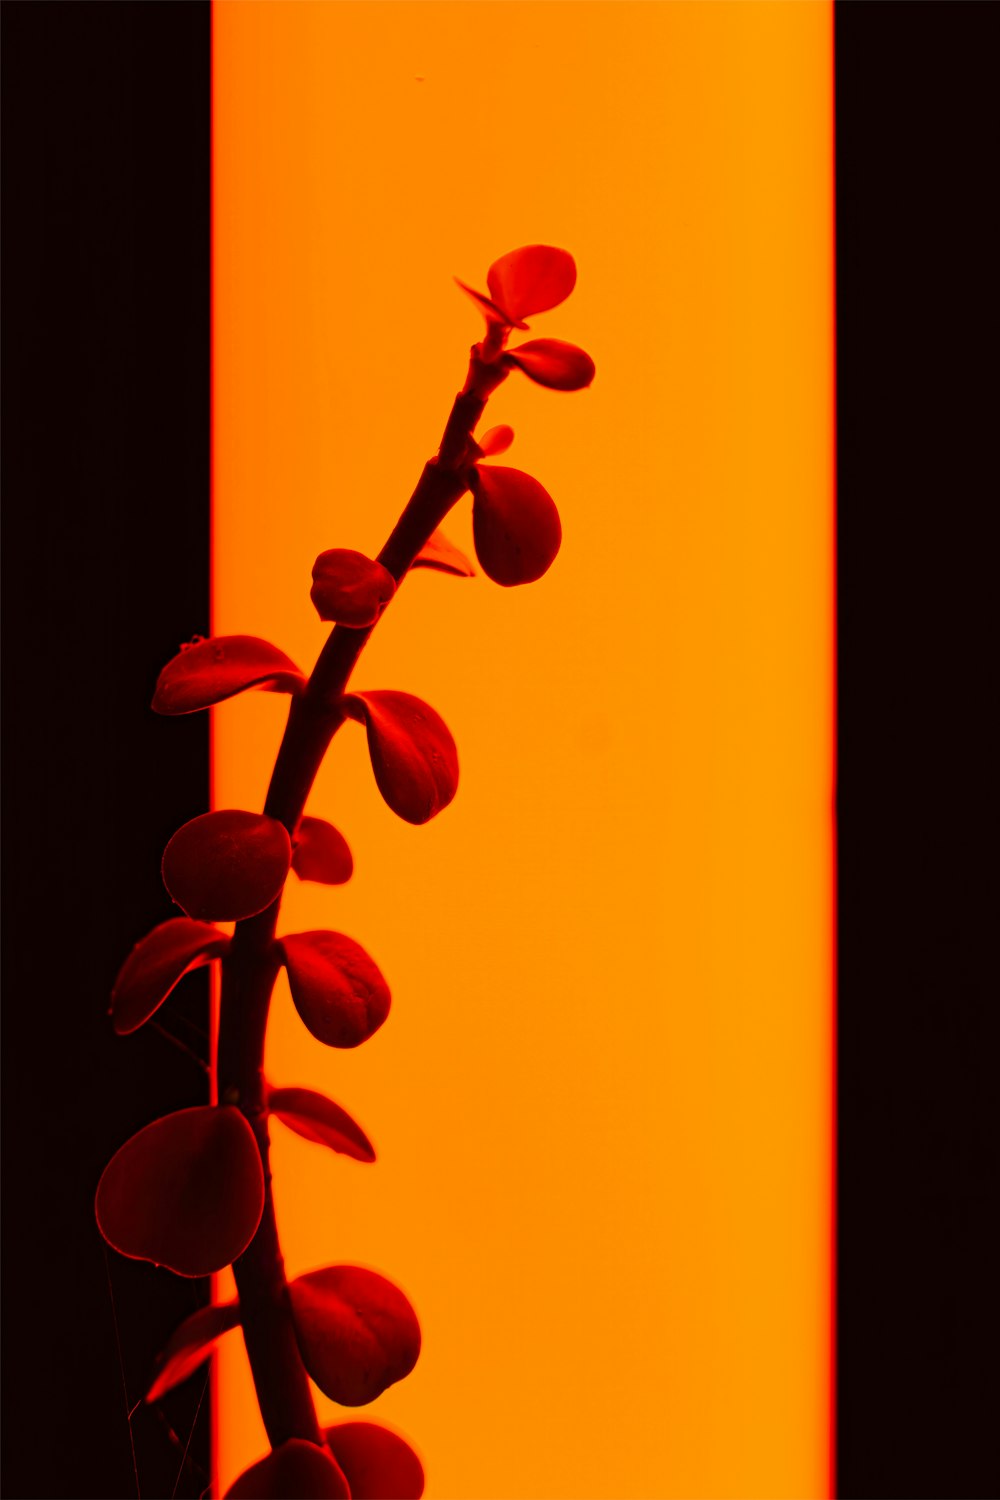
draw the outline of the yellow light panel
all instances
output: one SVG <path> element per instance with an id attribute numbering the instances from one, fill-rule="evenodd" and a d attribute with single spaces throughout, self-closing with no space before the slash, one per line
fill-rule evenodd
<path id="1" fill-rule="evenodd" d="M 267 1053 L 271 1077 L 327 1091 L 372 1134 L 380 1161 L 364 1168 L 273 1127 L 276 1204 L 289 1275 L 339 1260 L 373 1266 L 402 1286 L 422 1319 L 425 1346 L 415 1372 L 362 1413 L 403 1431 L 425 1459 L 430 1500 L 623 1500 L 627 1497 L 824 1497 L 829 1491 L 831 1342 L 833 441 L 832 9 L 829 4 L 379 0 L 296 3 L 216 3 L 214 21 L 214 632 L 263 635 L 309 669 L 326 635 L 308 600 L 312 559 L 333 545 L 377 552 L 436 442 L 482 322 L 451 276 L 482 286 L 491 260 L 522 243 L 555 243 L 577 257 L 578 290 L 530 333 L 580 343 L 598 363 L 591 391 L 563 396 L 511 376 L 487 414 L 518 433 L 508 462 L 537 476 L 562 510 L 564 547 L 549 576 L 521 590 L 421 573 L 406 581 L 361 661 L 355 685 L 416 692 L 442 713 L 458 741 L 462 779 L 455 804 L 425 829 L 400 824 L 378 798 L 360 728 L 346 725 L 322 770 L 308 810 L 340 826 L 355 850 L 356 877 L 340 890 L 290 883 L 279 932 L 331 926 L 361 941 L 388 976 L 395 1000 L 387 1025 L 358 1052 L 327 1052 L 304 1032 L 279 981 Z M 282 698 L 252 693 L 214 711 L 215 805 L 260 808 L 285 716 Z M 221 1490 L 266 1447 L 238 1337 L 220 1358 L 216 1427 Z M 450 521 L 452 539 L 472 549 L 467 498 Z"/>

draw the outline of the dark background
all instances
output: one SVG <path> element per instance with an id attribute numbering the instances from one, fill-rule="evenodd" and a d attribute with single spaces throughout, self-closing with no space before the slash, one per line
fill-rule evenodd
<path id="1" fill-rule="evenodd" d="M 157 720 L 147 710 L 157 670 L 189 635 L 208 630 L 210 97 L 208 5 L 9 0 L 3 7 L 5 940 L 4 987 L 4 1493 L 9 1496 L 134 1496 L 198 1496 L 207 1482 L 207 1398 L 182 1465 L 203 1384 L 199 1378 L 133 1420 L 134 1465 L 125 1405 L 139 1400 L 155 1351 L 205 1288 L 104 1253 L 91 1217 L 94 1184 L 116 1146 L 155 1115 L 205 1098 L 198 1062 L 151 1028 L 118 1041 L 105 1020 L 110 983 L 131 943 L 172 911 L 159 880 L 157 854 L 176 827 L 208 805 L 205 719 Z M 849 3 L 837 7 L 840 920 L 838 1466 L 842 1496 L 1000 1495 L 997 1281 L 997 1007 L 996 748 L 988 722 L 996 695 L 996 283 L 999 246 L 988 228 L 996 197 L 996 7 Z M 195 975 L 166 1025 L 195 1052 L 204 1046 L 206 987 Z"/>
<path id="2" fill-rule="evenodd" d="M 1000 1496 L 1000 1237 L 998 897 L 997 738 L 992 727 L 998 700 L 997 387 L 997 67 L 1000 13 L 995 5 L 846 3 L 836 8 L 839 584 L 839 1135 L 838 1448 L 840 1493 L 845 1496 Z"/>
<path id="3" fill-rule="evenodd" d="M 158 669 L 191 633 L 208 631 L 210 119 L 209 4 L 41 3 L 2 5 L 3 215 L 4 787 L 4 1358 L 3 1493 L 10 1497 L 136 1496 L 171 1496 L 203 1383 L 196 1377 L 157 1408 L 140 1408 L 133 1421 L 134 1466 L 125 1405 L 140 1400 L 157 1350 L 207 1288 L 104 1251 L 93 1220 L 93 1194 L 100 1172 L 120 1143 L 160 1113 L 208 1100 L 198 1063 L 149 1027 L 127 1039 L 114 1038 L 106 1015 L 111 982 L 130 947 L 150 927 L 175 913 L 159 879 L 158 852 L 178 825 L 208 806 L 207 718 L 157 719 L 148 709 Z M 204 1049 L 208 989 L 200 974 L 185 983 L 167 1024 L 194 1050 Z M 207 1484 L 208 1397 L 175 1493 L 197 1497 Z"/>

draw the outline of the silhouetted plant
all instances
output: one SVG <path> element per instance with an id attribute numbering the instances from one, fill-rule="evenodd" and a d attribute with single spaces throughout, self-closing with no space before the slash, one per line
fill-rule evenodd
<path id="1" fill-rule="evenodd" d="M 290 868 L 302 878 L 337 886 L 352 876 L 352 856 L 343 836 L 325 820 L 303 815 L 308 794 L 332 737 L 348 718 L 364 726 L 378 789 L 392 810 L 411 824 L 424 824 L 449 804 L 458 788 L 458 758 L 453 738 L 436 710 L 404 690 L 348 691 L 349 679 L 372 630 L 412 566 L 468 577 L 475 569 L 437 528 L 462 495 L 472 490 L 475 551 L 485 574 L 506 587 L 533 581 L 548 570 L 561 544 L 559 513 L 541 483 L 521 471 L 482 462 L 507 450 L 514 436 L 507 426 L 473 437 L 489 397 L 514 369 L 552 390 L 577 390 L 591 383 L 595 367 L 583 350 L 554 339 L 535 339 L 508 350 L 508 336 L 530 316 L 561 304 L 576 284 L 574 259 L 561 249 L 533 244 L 508 253 L 489 268 L 487 296 L 462 285 L 486 316 L 486 337 L 473 346 L 465 385 L 456 398 L 441 441 L 376 561 L 345 548 L 323 552 L 314 565 L 311 597 L 321 619 L 335 625 L 308 680 L 279 648 L 252 636 L 224 636 L 192 643 L 162 669 L 153 702 L 156 712 L 174 715 L 204 709 L 252 687 L 290 694 L 292 704 L 262 813 L 229 809 L 199 815 L 176 832 L 163 853 L 162 880 L 184 915 L 159 925 L 138 943 L 125 962 L 113 988 L 111 1014 L 116 1032 L 129 1034 L 153 1016 L 185 973 L 218 959 L 222 966 L 215 1105 L 185 1109 L 152 1122 L 119 1149 L 101 1177 L 96 1199 L 97 1222 L 107 1242 L 120 1252 L 198 1278 L 232 1263 L 239 1301 L 200 1309 L 179 1327 L 160 1356 L 145 1399 L 156 1402 L 204 1361 L 222 1334 L 241 1326 L 271 1452 L 237 1479 L 229 1495 L 290 1500 L 308 1497 L 415 1500 L 424 1489 L 421 1462 L 402 1438 L 374 1423 L 348 1422 L 320 1429 L 308 1381 L 347 1408 L 365 1405 L 414 1368 L 422 1337 L 414 1310 L 394 1284 L 367 1268 L 337 1264 L 286 1282 L 270 1187 L 268 1121 L 272 1113 L 301 1136 L 365 1163 L 376 1158 L 367 1136 L 341 1106 L 307 1088 L 270 1086 L 263 1074 L 264 1043 L 272 985 L 284 966 L 295 1008 L 309 1031 L 328 1047 L 355 1048 L 382 1026 L 390 1007 L 390 989 L 372 959 L 350 936 L 324 931 L 275 936 L 282 892 Z M 213 924 L 235 921 L 232 938 Z"/>

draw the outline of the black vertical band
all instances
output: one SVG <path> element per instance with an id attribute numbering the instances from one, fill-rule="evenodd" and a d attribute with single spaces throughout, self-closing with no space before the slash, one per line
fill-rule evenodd
<path id="1" fill-rule="evenodd" d="M 148 707 L 158 667 L 209 620 L 210 9 L 207 0 L 165 5 L 49 1 L 3 5 L 3 354 L 5 951 L 4 1016 L 4 1494 L 23 1496 L 129 1496 L 137 1493 L 110 1294 L 116 1299 L 127 1400 L 140 1400 L 156 1349 L 206 1289 L 110 1254 L 111 1288 L 92 1211 L 99 1171 L 125 1137 L 160 1113 L 207 1099 L 206 1080 L 195 1062 L 153 1030 L 123 1041 L 112 1037 L 106 1015 L 110 983 L 133 942 L 172 911 L 159 879 L 157 852 L 177 825 L 208 806 L 208 746 L 205 720 L 156 721 Z M 142 1495 L 170 1495 L 182 1457 L 159 1414 L 140 1407 L 131 1426 Z M 176 1494 L 200 1495 L 208 1453 L 207 1399 Z M 205 988 L 194 981 L 179 1036 L 198 1050 L 206 1019 Z M 163 1410 L 184 1443 L 191 1429 L 200 1381 Z"/>
<path id="2" fill-rule="evenodd" d="M 998 903 L 997 744 L 992 725 L 998 699 L 997 396 L 996 86 L 997 14 L 993 6 L 843 4 L 836 14 L 839 563 L 839 1087 L 838 1490 L 845 1497 L 1000 1495 L 997 1285 L 1000 1263 L 998 1141 Z"/>

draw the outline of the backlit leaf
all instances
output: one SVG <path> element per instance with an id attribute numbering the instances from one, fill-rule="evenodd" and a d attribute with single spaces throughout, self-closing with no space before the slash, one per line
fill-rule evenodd
<path id="1" fill-rule="evenodd" d="M 561 542 L 561 523 L 554 502 L 539 482 L 530 476 L 515 469 L 483 465 L 475 470 L 473 509 L 473 531 L 477 556 L 486 574 L 497 583 L 507 587 L 533 582 L 547 571 L 558 552 Z"/>
<path id="2" fill-rule="evenodd" d="M 289 1128 L 304 1138 L 363 1162 L 375 1161 L 375 1151 L 366 1135 L 346 1111 L 322 1094 L 301 1087 L 286 1087 L 271 1090 L 268 1099 L 268 1109 Z"/>
<path id="3" fill-rule="evenodd" d="M 164 667 L 159 676 L 152 704 L 154 711 L 166 715 L 180 715 L 206 708 L 251 688 L 263 688 L 270 691 L 296 693 L 304 687 L 306 679 L 294 663 L 280 650 L 266 641 L 252 636 L 234 635 L 209 638 L 185 648 Z"/>
<path id="4" fill-rule="evenodd" d="M 220 810 L 199 816 L 178 829 L 165 848 L 162 865 L 163 882 L 172 898 L 190 917 L 207 921 L 241 920 L 265 910 L 282 890 L 291 862 L 291 842 L 282 823 L 260 814 L 239 810 Z"/>
<path id="5" fill-rule="evenodd" d="M 344 934 L 325 931 L 313 931 L 283 937 L 278 944 L 283 953 L 293 1002 L 303 1022 L 315 1037 L 329 1047 L 351 1048 L 362 1043 L 382 1025 L 390 1009 L 390 992 L 385 980 L 372 959 L 358 943 Z"/>
<path id="6" fill-rule="evenodd" d="M 576 283 L 576 269 L 574 259 L 567 251 L 548 245 L 528 245 L 507 253 L 490 266 L 487 281 L 490 298 L 513 321 L 550 309 L 569 297 Z"/>
<path id="7" fill-rule="evenodd" d="M 398 691 L 386 690 L 352 694 L 343 699 L 347 715 L 365 724 L 375 778 L 383 798 L 397 815 L 413 824 L 423 824 L 449 804 L 456 792 L 458 780 L 457 748 L 447 727 L 435 710 L 414 695 Z"/>
<path id="8" fill-rule="evenodd" d="M 365 1268 L 340 1264 L 300 1276 L 288 1286 L 300 1352 L 309 1375 L 327 1396 L 345 1406 L 361 1406 L 373 1400 L 388 1386 L 408 1374 L 416 1362 L 420 1347 L 420 1329 L 414 1312 L 404 1294 L 387 1279 Z"/>
<path id="9" fill-rule="evenodd" d="M 300 1439 L 291 1439 L 243 1472 L 227 1492 L 227 1500 L 351 1500 L 351 1494 L 346 1480 L 330 1451 Z"/>
<path id="10" fill-rule="evenodd" d="M 263 1210 L 264 1180 L 256 1138 L 242 1113 L 234 1107 L 199 1106 L 168 1115 L 143 1128 L 120 1148 L 104 1171 L 98 1186 L 95 1205 L 98 1225 L 107 1243 L 127 1257 L 150 1261 L 188 1277 L 207 1275 L 230 1263 L 245 1250 L 255 1234 Z"/>
<path id="11" fill-rule="evenodd" d="M 467 558 L 444 534 L 441 530 L 436 530 L 417 556 L 412 566 L 416 568 L 427 568 L 462 577 L 471 577 L 475 575 L 475 570 Z"/>
<path id="12" fill-rule="evenodd" d="M 319 818 L 305 816 L 300 820 L 293 844 L 291 866 L 300 879 L 332 885 L 343 884 L 349 880 L 353 872 L 353 858 L 346 839 L 333 825 Z"/>
<path id="13" fill-rule="evenodd" d="M 477 445 L 482 456 L 496 456 L 508 450 L 512 444 L 515 436 L 513 428 L 506 424 L 502 424 L 488 429 L 479 439 Z"/>
<path id="14" fill-rule="evenodd" d="M 131 1033 L 144 1023 L 163 1003 L 184 974 L 223 955 L 229 947 L 230 937 L 213 926 L 186 918 L 175 918 L 156 927 L 135 945 L 118 974 L 111 996 L 111 1013 L 114 1030 L 121 1035 Z"/>
<path id="15" fill-rule="evenodd" d="M 324 1437 L 347 1481 L 353 1500 L 420 1500 L 424 1490 L 425 1477 L 420 1459 L 407 1442 L 391 1430 L 371 1422 L 346 1422 L 325 1428 Z"/>
<path id="16" fill-rule="evenodd" d="M 323 552 L 316 560 L 312 571 L 313 581 L 310 597 L 322 620 L 339 623 L 354 628 L 363 628 L 374 624 L 395 592 L 396 585 L 393 576 L 379 563 L 354 550 L 339 548 Z"/>
<path id="17" fill-rule="evenodd" d="M 528 325 L 515 318 L 511 318 L 501 307 L 484 295 L 475 290 L 455 276 L 454 281 L 478 306 L 489 322 L 499 323 L 504 326 L 525 329 Z"/>
<path id="18" fill-rule="evenodd" d="M 527 342 L 510 350 L 504 357 L 504 362 L 518 367 L 536 383 L 549 388 L 564 391 L 574 391 L 588 387 L 594 378 L 595 366 L 589 355 L 577 346 L 554 339 L 539 339 Z"/>
<path id="19" fill-rule="evenodd" d="M 208 1358 L 219 1338 L 225 1333 L 240 1325 L 239 1305 L 235 1301 L 201 1308 L 182 1322 L 168 1341 L 156 1362 L 153 1378 L 145 1398 L 147 1403 L 155 1402 L 188 1377 Z"/>

